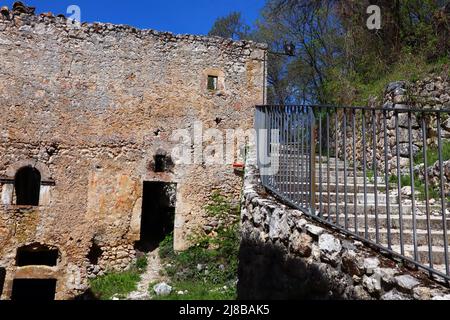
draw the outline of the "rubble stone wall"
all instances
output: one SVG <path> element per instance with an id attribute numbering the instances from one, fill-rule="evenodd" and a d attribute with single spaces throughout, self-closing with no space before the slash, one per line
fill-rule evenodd
<path id="1" fill-rule="evenodd" d="M 381 106 L 385 108 L 424 110 L 450 110 L 450 77 L 443 72 L 442 75 L 432 75 L 424 79 L 414 82 L 400 81 L 391 83 L 387 85 L 383 102 Z M 397 175 L 397 140 L 399 145 L 399 160 L 401 173 L 409 174 L 409 160 L 410 154 L 408 125 L 408 113 L 403 112 L 398 114 L 399 136 L 396 135 L 396 118 L 394 112 L 386 112 L 386 116 L 388 156 L 388 167 L 391 175 Z M 427 130 L 426 135 L 428 148 L 437 148 L 438 140 L 436 115 L 428 114 L 422 118 L 422 114 L 418 112 L 413 112 L 411 120 L 412 136 L 412 153 L 413 157 L 421 155 L 423 148 L 422 121 L 424 118 Z M 358 164 L 363 164 L 363 152 L 365 147 L 367 166 L 371 167 L 373 163 L 373 121 L 372 112 L 366 111 L 365 115 L 366 139 L 367 144 L 363 145 L 361 112 L 357 110 L 356 119 L 356 141 L 355 156 Z M 385 169 L 385 162 L 384 153 L 385 149 L 384 134 L 384 118 L 382 112 L 377 111 L 375 116 L 376 138 L 376 153 L 378 168 L 382 173 Z M 352 116 L 349 109 L 347 116 L 347 137 L 346 158 L 353 162 L 353 134 L 351 124 Z M 450 139 L 450 118 L 448 114 L 441 113 L 441 135 L 444 144 Z M 342 126 L 338 126 L 337 142 L 340 159 L 344 159 L 343 142 L 343 133 Z M 342 110 L 339 115 L 340 124 L 343 120 Z M 371 103 L 373 107 L 380 106 L 376 103 Z"/>
<path id="2" fill-rule="evenodd" d="M 3 299 L 10 298 L 13 278 L 24 271 L 14 265 L 17 248 L 33 242 L 57 247 L 62 255 L 57 267 L 50 270 L 30 267 L 27 272 L 36 276 L 58 278 L 57 299 L 70 298 L 86 289 L 88 274 L 110 269 L 124 269 L 133 261 L 135 253 L 133 245 L 139 239 L 143 181 L 177 182 L 175 230 L 175 250 L 183 250 L 189 246 L 188 235 L 206 222 L 204 207 L 214 189 L 239 201 L 242 178 L 234 172 L 232 164 L 178 163 L 167 172 L 154 173 L 154 155 L 162 153 L 168 155 L 181 142 L 170 139 L 175 129 L 186 129 L 192 132 L 196 122 L 201 122 L 203 129 L 212 128 L 220 130 L 253 128 L 253 106 L 263 102 L 265 45 L 248 42 L 140 30 L 127 26 L 96 23 L 74 28 L 63 16 L 35 15 L 2 10 L 0 17 L 0 185 L 0 267 L 7 270 Z M 38 207 L 20 207 L 15 205 L 14 176 L 23 165 L 38 168 L 42 176 L 40 203 Z M 90 266 L 87 256 L 93 244 L 101 248 L 100 266 Z M 208 90 L 208 76 L 218 76 L 218 90 Z M 200 151 L 209 142 L 199 142 Z"/>

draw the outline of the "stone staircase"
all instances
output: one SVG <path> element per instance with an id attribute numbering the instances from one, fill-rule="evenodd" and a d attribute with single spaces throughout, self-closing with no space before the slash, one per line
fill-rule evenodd
<path id="1" fill-rule="evenodd" d="M 429 202 L 429 217 L 427 213 L 426 201 L 420 201 L 416 193 L 414 209 L 411 196 L 403 195 L 399 204 L 398 189 L 397 184 L 388 183 L 389 195 L 386 194 L 386 184 L 384 180 L 384 173 L 380 171 L 376 187 L 373 179 L 365 179 L 361 168 L 357 168 L 355 177 L 353 165 L 331 157 L 328 168 L 327 158 L 323 156 L 322 160 L 316 157 L 315 172 L 316 183 L 315 187 L 316 197 L 316 214 L 357 234 L 366 239 L 380 244 L 389 248 L 388 237 L 390 233 L 390 248 L 395 252 L 402 254 L 401 237 L 403 241 L 403 250 L 406 257 L 414 258 L 414 223 L 416 227 L 417 259 L 423 265 L 430 266 L 429 244 L 432 248 L 431 261 L 434 269 L 445 272 L 445 258 L 443 225 L 445 213 L 446 226 L 450 231 L 450 213 L 446 201 L 443 209 L 439 198 Z M 292 153 L 288 153 L 280 157 L 280 171 L 272 181 L 273 185 L 282 194 L 301 206 L 309 209 L 310 193 L 310 172 L 307 166 L 298 164 L 308 164 L 308 159 Z M 450 239 L 448 235 L 446 244 L 450 244 Z M 430 227 L 430 237 L 428 233 L 428 223 Z M 322 163 L 322 172 L 319 171 Z M 403 227 L 403 233 L 399 232 Z M 415 219 L 413 214 L 415 208 Z M 390 216 L 388 221 L 388 210 Z"/>

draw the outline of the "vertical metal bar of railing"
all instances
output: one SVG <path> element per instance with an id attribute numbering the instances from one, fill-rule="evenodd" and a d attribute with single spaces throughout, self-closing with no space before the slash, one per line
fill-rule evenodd
<path id="1" fill-rule="evenodd" d="M 311 146 L 312 138 L 312 118 L 310 113 L 312 109 L 313 108 L 306 108 L 305 111 L 306 111 L 307 121 L 307 140 L 306 138 L 307 146 L 307 160 L 306 164 L 308 177 L 311 177 L 312 168 L 311 164 L 312 158 L 311 156 L 312 152 Z M 309 183 L 307 186 L 307 194 L 306 206 L 312 213 L 313 206 L 310 204 L 312 203 L 311 198 L 311 192 L 312 190 L 311 185 L 313 180 L 309 179 Z M 315 178 L 314 181 L 315 183 Z"/>
<path id="2" fill-rule="evenodd" d="M 315 173 L 316 165 L 316 128 L 315 121 L 314 108 L 312 108 L 309 113 L 310 115 L 310 154 L 309 152 L 310 158 L 310 166 L 309 170 L 310 174 L 310 206 L 311 214 L 315 216 L 316 214 L 316 171 Z"/>
<path id="3" fill-rule="evenodd" d="M 266 149 L 263 151 L 268 153 L 263 156 L 265 157 L 271 157 L 273 160 L 273 152 L 271 136 L 270 132 L 271 127 L 270 118 L 271 114 L 267 110 L 267 106 L 263 107 L 260 107 L 260 112 L 261 116 L 259 121 L 260 125 L 257 133 L 260 138 L 264 132 L 264 141 L 265 143 L 264 146 Z M 264 184 L 270 183 L 272 176 L 265 173 L 261 178 Z M 260 148 L 262 145 L 261 139 L 257 147 Z M 260 155 L 261 151 L 258 151 L 259 156 Z"/>
<path id="4" fill-rule="evenodd" d="M 412 216 L 413 232 L 413 236 L 414 260 L 418 261 L 418 256 L 417 233 L 417 225 L 415 199 L 416 196 L 415 191 L 415 187 L 414 164 L 413 148 L 412 125 L 412 113 L 410 110 L 408 113 L 408 122 L 409 148 L 410 178 L 411 182 L 412 202 Z"/>
<path id="5" fill-rule="evenodd" d="M 339 137 L 338 132 L 339 125 L 338 120 L 338 108 L 335 108 L 335 184 L 336 212 L 336 223 L 339 227 L 340 226 L 340 222 L 339 201 L 339 187 L 338 166 L 338 161 L 339 157 L 338 150 L 339 152 L 338 144 L 339 146 L 338 137 Z"/>
<path id="6" fill-rule="evenodd" d="M 374 199 L 375 207 L 374 211 L 375 217 L 375 223 L 376 243 L 378 244 L 380 243 L 379 228 L 379 224 L 378 201 L 378 178 L 377 151 L 377 141 L 376 118 L 376 113 L 374 109 L 372 112 L 372 134 L 373 149 L 372 151 L 373 155 L 373 159 L 374 193 Z"/>
<path id="7" fill-rule="evenodd" d="M 287 127 L 286 129 L 288 133 L 287 134 L 288 155 L 287 164 L 288 170 L 287 168 L 288 174 L 287 178 L 288 182 L 288 186 L 287 191 L 291 200 L 292 196 L 292 192 L 293 174 L 292 176 L 293 171 L 292 146 L 292 129 L 291 125 L 292 119 L 292 109 L 293 109 L 290 105 L 287 110 Z"/>
<path id="8" fill-rule="evenodd" d="M 352 156 L 353 160 L 353 172 L 354 180 L 353 178 L 354 209 L 354 213 L 355 233 L 358 234 L 358 202 L 357 195 L 358 197 L 357 180 L 357 169 L 356 148 L 356 130 L 355 117 L 356 117 L 355 113 L 355 109 L 352 109 L 352 122 L 353 144 L 353 152 Z"/>
<path id="9" fill-rule="evenodd" d="M 390 174 L 389 169 L 388 146 L 388 139 L 387 130 L 388 132 L 387 123 L 387 111 L 383 111 L 383 118 L 384 140 L 384 146 L 385 178 L 385 186 L 386 188 L 385 192 L 386 196 L 386 208 L 387 226 L 386 224 L 387 230 L 387 235 L 388 247 L 391 251 L 392 248 L 391 233 L 391 227 L 390 204 L 390 191 L 389 187 L 390 179 L 389 180 Z"/>
<path id="10" fill-rule="evenodd" d="M 273 157 L 272 143 L 269 132 L 270 132 L 270 122 L 269 124 L 270 115 L 268 112 L 267 108 L 269 107 L 265 106 L 260 108 L 260 114 L 261 114 L 259 130 L 257 135 L 264 139 L 264 147 L 267 148 L 263 151 L 265 152 L 264 157 L 272 156 L 271 160 Z M 261 178 L 265 184 L 269 184 L 273 176 L 264 174 Z M 259 149 L 262 145 L 262 141 L 261 144 L 257 144 Z M 261 156 L 261 152 L 259 150 L 258 154 Z M 264 164 L 265 167 L 268 164 Z"/>
<path id="11" fill-rule="evenodd" d="M 318 131 L 319 133 L 318 141 L 319 145 L 319 182 L 318 180 L 319 186 L 319 216 L 323 218 L 323 186 L 322 159 L 322 109 L 318 107 L 319 127 Z"/>
<path id="12" fill-rule="evenodd" d="M 439 174 L 441 203 L 442 219 L 442 227 L 444 242 L 443 240 L 444 246 L 445 272 L 447 276 L 450 276 L 449 264 L 448 243 L 447 217 L 445 202 L 446 197 L 445 196 L 444 173 L 444 166 L 442 152 L 442 144 L 441 121 L 441 117 L 440 113 L 437 113 L 437 118 L 438 142 L 439 166 Z"/>
<path id="13" fill-rule="evenodd" d="M 275 116 L 272 108 L 266 107 L 265 110 L 265 120 L 267 123 L 267 127 L 266 127 L 268 131 L 267 133 L 268 141 L 267 139 L 268 147 L 271 150 L 272 154 L 275 153 L 275 157 L 272 157 L 272 161 L 274 158 L 277 163 L 275 164 L 278 165 L 279 157 L 279 145 L 273 145 L 272 136 L 273 132 L 271 131 L 276 128 L 274 124 L 274 116 Z M 275 184 L 276 175 L 268 175 L 271 176 L 267 178 L 268 183 L 272 186 Z M 279 143 L 279 140 L 274 143 Z"/>
<path id="14" fill-rule="evenodd" d="M 326 110 L 327 122 L 327 172 L 327 188 L 328 198 L 327 196 L 328 208 L 327 212 L 328 216 L 327 218 L 329 222 L 331 219 L 331 210 L 330 212 L 331 206 L 331 199 L 330 180 L 330 176 L 331 178 L 330 171 L 330 124 L 329 109 Z"/>
<path id="15" fill-rule="evenodd" d="M 297 204 L 298 186 L 298 151 L 297 144 L 298 140 L 297 133 L 298 128 L 297 125 L 297 118 L 298 114 L 296 105 L 292 109 L 292 125 L 293 133 L 292 131 L 293 139 L 292 145 L 293 151 L 292 155 L 293 167 L 293 193 L 291 198 L 294 203 Z"/>
<path id="16" fill-rule="evenodd" d="M 283 195 L 286 196 L 285 188 L 285 184 L 286 166 L 284 162 L 286 157 L 285 154 L 286 154 L 285 135 L 285 111 L 284 107 L 280 109 L 281 114 L 280 117 L 281 137 L 281 153 L 280 166 L 282 169 L 280 176 L 280 188 Z"/>
<path id="17" fill-rule="evenodd" d="M 305 138 L 305 124 L 304 111 L 302 107 L 301 110 L 301 178 L 300 176 L 302 189 L 301 192 L 301 197 L 302 207 L 305 208 L 306 206 L 306 183 L 305 179 L 306 175 L 306 168 L 305 163 L 306 165 Z"/>
<path id="18" fill-rule="evenodd" d="M 397 175 L 398 197 L 399 222 L 400 232 L 400 246 L 401 254 L 405 256 L 404 243 L 404 239 L 403 232 L 404 234 L 403 219 L 402 193 L 401 171 L 400 164 L 400 146 L 399 142 L 400 138 L 399 129 L 399 115 L 397 111 L 395 114 L 395 124 L 396 146 L 397 168 Z"/>
<path id="19" fill-rule="evenodd" d="M 260 137 L 261 129 L 260 124 L 261 110 L 258 108 L 256 108 L 255 113 L 254 126 L 256 133 L 256 137 L 255 135 L 257 149 L 256 152 L 256 159 L 258 167 L 261 167 L 261 159 L 259 154 L 260 150 L 259 146 L 260 144 Z M 263 183 L 264 183 L 263 179 L 261 179 Z"/>
<path id="20" fill-rule="evenodd" d="M 296 132 L 297 138 L 297 144 L 298 164 L 297 163 L 298 171 L 298 175 L 297 175 L 299 180 L 298 185 L 299 194 L 298 195 L 298 201 L 300 208 L 302 205 L 302 192 L 303 188 L 302 185 L 303 181 L 301 178 L 303 168 L 302 165 L 302 156 L 301 143 L 302 139 L 301 138 L 302 122 L 301 107 L 297 107 L 297 134 Z"/>
<path id="21" fill-rule="evenodd" d="M 422 123 L 422 127 L 423 149 L 424 171 L 424 176 L 425 188 L 424 192 L 426 209 L 427 228 L 428 244 L 428 252 L 429 264 L 430 268 L 433 268 L 433 261 L 432 242 L 431 223 L 430 216 L 429 193 L 428 169 L 427 144 L 427 128 L 425 118 L 425 114 L 422 113 L 421 119 Z"/>
<path id="22" fill-rule="evenodd" d="M 281 159 L 282 159 L 283 149 L 283 139 L 282 141 L 283 136 L 282 117 L 282 112 L 280 108 L 277 108 L 277 125 L 279 132 L 280 141 L 279 146 L 279 156 L 280 160 L 279 164 L 279 168 L 277 176 L 277 188 L 279 185 L 280 191 L 282 194 L 282 189 L 280 185 L 281 184 L 283 171 Z"/>
<path id="23" fill-rule="evenodd" d="M 267 139 L 266 143 L 268 144 L 268 149 L 266 150 L 270 150 L 270 155 L 272 160 L 272 162 L 277 155 L 276 153 L 276 146 L 273 145 L 273 142 L 271 138 L 271 129 L 275 129 L 273 120 L 274 114 L 271 109 L 269 113 L 269 111 L 268 106 L 264 107 L 264 116 L 265 114 L 264 120 L 265 128 L 267 131 L 266 135 Z M 271 187 L 274 183 L 275 176 L 272 173 L 272 175 L 267 175 L 266 179 L 266 183 L 268 183 Z"/>
<path id="24" fill-rule="evenodd" d="M 344 152 L 343 156 L 344 166 L 343 170 L 344 178 L 344 213 L 345 219 L 344 223 L 345 229 L 348 229 L 348 222 L 349 224 L 348 217 L 348 201 L 347 196 L 348 198 L 347 179 L 348 181 L 347 174 L 347 110 L 345 107 L 343 110 L 343 152 Z"/>
<path id="25" fill-rule="evenodd" d="M 368 202 L 367 195 L 367 156 L 366 135 L 366 121 L 365 110 L 362 110 L 362 137 L 363 159 L 363 177 L 364 199 L 364 211 L 365 239 L 367 240 L 369 236 L 368 233 L 368 219 L 367 206 Z"/>

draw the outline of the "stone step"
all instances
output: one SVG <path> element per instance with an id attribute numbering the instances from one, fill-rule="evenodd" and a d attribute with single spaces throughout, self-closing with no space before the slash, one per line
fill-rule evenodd
<path id="1" fill-rule="evenodd" d="M 430 219 L 430 227 L 432 231 L 442 232 L 443 228 L 443 222 L 442 217 L 432 216 Z M 426 216 L 416 216 L 416 230 L 427 230 L 428 223 Z M 402 217 L 403 230 L 412 230 L 414 221 L 412 215 L 404 215 Z M 400 218 L 398 214 L 392 214 L 390 217 L 390 226 L 392 230 L 400 230 Z M 386 230 L 388 226 L 387 214 L 378 214 L 378 227 Z M 348 216 L 347 214 L 348 228 L 351 230 L 355 230 L 355 217 L 352 211 L 353 209 L 349 207 Z M 367 218 L 368 228 L 375 228 L 377 217 L 373 214 L 368 214 Z M 365 230 L 365 215 L 357 215 L 358 230 Z M 339 222 L 340 226 L 345 226 L 345 214 L 341 213 L 339 217 Z M 450 235 L 450 216 L 447 217 L 446 224 Z M 331 222 L 336 223 L 337 219 L 335 215 L 331 215 Z M 324 218 L 327 219 L 328 215 L 324 213 Z M 324 209 L 326 210 L 327 206 L 325 204 Z"/>
<path id="2" fill-rule="evenodd" d="M 311 173 L 309 169 L 305 167 L 303 171 L 302 168 L 288 167 L 279 166 L 278 170 L 277 175 L 282 176 L 299 176 L 297 177 L 305 176 L 309 176 Z M 354 177 L 353 170 L 347 170 L 347 174 L 342 170 L 337 171 L 338 177 Z M 321 174 L 319 168 L 317 168 L 315 172 L 315 176 L 318 177 L 322 176 L 324 178 L 328 178 L 328 172 L 326 168 L 323 168 Z M 336 170 L 329 170 L 330 178 L 335 178 L 336 176 Z M 362 171 L 357 171 L 356 177 L 364 178 L 364 175 Z M 377 181 L 384 181 L 384 175 L 378 174 Z M 369 178 L 366 172 L 366 180 L 374 180 L 374 178 Z"/>
<path id="3" fill-rule="evenodd" d="M 330 193 L 336 193 L 336 188 L 340 194 L 341 193 L 345 192 L 346 189 L 348 193 L 349 192 L 354 193 L 354 189 L 357 190 L 357 193 L 364 193 L 364 189 L 365 189 L 363 184 L 356 184 L 356 189 L 353 183 L 349 183 L 346 185 L 342 183 L 337 185 L 333 183 L 328 184 L 326 183 L 321 184 L 317 183 L 316 186 L 316 193 L 319 194 L 321 189 L 323 193 L 328 193 L 328 186 Z M 285 184 L 286 188 L 292 188 L 292 190 L 296 190 L 300 191 L 304 188 L 309 188 L 309 184 L 290 182 L 289 181 Z M 374 193 L 376 187 L 372 184 L 366 184 L 366 193 Z M 379 193 L 384 192 L 385 188 L 378 186 L 377 189 Z"/>
<path id="4" fill-rule="evenodd" d="M 297 172 L 290 175 L 283 172 L 279 172 L 274 178 L 278 181 L 284 181 L 285 183 L 302 184 L 301 180 L 302 176 L 301 173 Z M 337 180 L 339 184 L 345 184 L 345 175 L 338 175 L 338 180 L 335 175 L 331 174 L 330 177 L 330 184 L 335 184 Z M 321 182 L 323 184 L 328 184 L 328 176 L 325 172 L 322 177 L 316 172 L 315 178 L 317 183 Z M 357 175 L 356 180 L 356 184 L 363 186 L 365 181 L 367 185 L 368 184 L 372 184 L 374 183 L 367 178 Z M 378 187 L 384 189 L 385 185 L 384 180 L 378 177 Z M 354 184 L 354 177 L 350 175 L 347 175 L 347 184 Z M 309 177 L 310 173 L 308 172 L 303 174 L 303 177 L 309 185 Z M 389 187 L 396 188 L 397 186 L 391 183 Z"/>
<path id="5" fill-rule="evenodd" d="M 432 246 L 432 262 L 434 268 L 434 265 L 438 266 L 443 265 L 446 263 L 444 247 L 440 246 Z M 429 250 L 428 246 L 418 246 L 417 250 L 418 252 L 418 262 L 428 266 L 430 261 L 429 256 Z M 405 252 L 405 256 L 414 259 L 414 245 L 404 245 Z M 392 250 L 400 253 L 401 249 L 399 245 L 392 246 Z M 382 245 L 387 247 L 387 244 L 382 244 Z M 450 252 L 450 247 L 447 251 Z"/>
<path id="6" fill-rule="evenodd" d="M 309 166 L 304 166 L 299 163 L 293 163 L 279 162 L 279 172 L 296 174 L 305 173 L 311 172 Z M 327 171 L 335 175 L 337 171 L 338 174 L 344 176 L 345 172 L 345 168 L 343 166 L 336 169 L 334 165 L 329 168 L 325 164 L 322 168 L 322 175 L 327 175 Z M 354 172 L 353 167 L 347 167 L 347 176 L 353 176 Z M 356 170 L 356 176 L 364 177 L 364 172 L 360 170 Z M 320 174 L 320 167 L 318 164 L 315 169 L 316 174 Z M 381 177 L 382 173 L 378 173 L 378 177 Z M 366 176 L 368 175 L 366 171 Z"/>
<path id="7" fill-rule="evenodd" d="M 290 163 L 294 163 L 307 162 L 309 163 L 310 159 L 309 157 L 304 157 L 300 156 L 297 154 L 279 153 L 281 154 L 272 154 L 275 156 L 279 156 L 279 159 Z M 335 158 L 330 157 L 329 162 L 326 156 L 323 156 L 321 161 L 320 162 L 319 157 L 316 157 L 316 165 L 318 168 L 321 162 L 324 167 L 326 167 L 328 163 L 330 164 L 330 168 L 336 166 L 336 162 Z M 353 162 L 345 161 L 339 159 L 337 162 L 339 168 L 344 168 L 344 166 L 347 166 L 347 168 L 352 168 L 353 171 Z M 362 172 L 362 165 L 361 163 L 357 163 L 357 170 L 361 170 Z M 367 158 L 367 162 L 368 162 L 372 159 Z"/>
<path id="8" fill-rule="evenodd" d="M 321 189 L 319 188 L 322 188 L 322 193 L 328 193 L 328 191 L 336 193 L 336 189 L 337 189 L 339 193 L 345 192 L 345 190 L 352 193 L 356 190 L 356 193 L 364 193 L 365 188 L 367 193 L 374 193 L 375 191 L 375 185 L 371 184 L 366 184 L 366 188 L 365 186 L 364 188 L 364 184 L 356 184 L 356 189 L 355 188 L 353 181 L 352 181 L 346 185 L 342 183 L 337 185 L 335 184 L 330 184 L 329 189 L 327 183 L 323 183 L 321 184 L 317 183 L 316 186 L 316 193 L 319 194 Z M 385 188 L 378 186 L 378 189 L 377 187 L 378 192 L 384 192 Z"/>
<path id="9" fill-rule="evenodd" d="M 355 204 L 355 196 L 356 198 L 356 203 L 362 205 L 365 203 L 368 205 L 375 205 L 375 194 L 371 193 L 363 194 L 365 193 L 359 193 L 355 194 L 350 192 L 345 193 L 323 192 L 322 195 L 322 203 L 335 202 L 342 203 L 346 202 L 348 206 Z M 279 189 L 286 196 L 292 199 L 304 196 L 309 196 L 310 194 L 309 190 L 305 192 L 302 190 L 294 190 L 294 188 L 280 187 Z M 398 196 L 390 196 L 388 197 L 384 194 L 378 194 L 377 197 L 378 204 L 386 204 L 386 200 L 389 199 L 389 204 L 398 206 Z M 320 192 L 317 189 L 316 192 L 317 202 L 319 203 Z"/>
<path id="10" fill-rule="evenodd" d="M 385 203 L 378 203 L 377 209 L 374 204 L 366 206 L 367 214 L 371 214 L 375 215 L 375 209 L 379 216 L 387 214 L 387 207 Z M 422 203 L 416 203 L 415 208 L 417 217 L 426 215 L 426 205 Z M 429 205 L 431 216 L 442 216 L 442 210 L 440 205 Z M 413 212 L 413 208 L 411 204 L 402 204 L 402 214 L 405 216 L 412 216 Z M 399 209 L 399 204 L 395 205 L 389 205 L 390 215 L 398 215 L 400 210 Z M 356 204 L 357 215 L 364 216 L 365 213 L 364 208 L 365 208 L 364 204 Z M 345 209 L 345 203 L 339 203 L 337 207 L 338 213 L 342 215 Z M 336 203 L 330 203 L 330 213 L 335 216 L 336 212 Z M 354 203 L 351 206 L 347 206 L 352 210 L 348 212 L 354 213 L 355 207 Z M 323 202 L 324 209 L 327 210 L 328 206 L 328 202 Z M 448 208 L 447 210 L 447 215 L 449 215 Z"/>
<path id="11" fill-rule="evenodd" d="M 286 149 L 280 148 L 279 153 L 279 154 L 284 155 L 291 155 L 291 156 L 296 158 L 297 159 L 308 159 L 310 158 L 309 154 L 306 154 L 305 150 L 300 149 L 296 147 L 297 148 L 290 149 Z M 327 162 L 327 153 L 326 151 L 322 153 L 322 157 L 321 157 L 317 154 L 315 158 L 316 162 Z M 335 154 L 331 149 L 330 152 L 330 161 L 331 161 L 335 162 L 336 160 Z M 344 163 L 343 159 L 338 159 L 338 163 Z M 369 157 L 366 158 L 369 159 Z"/>
<path id="12" fill-rule="evenodd" d="M 302 161 L 298 159 L 280 159 L 279 163 L 281 167 L 282 166 L 285 166 L 295 168 L 309 167 L 310 163 L 306 160 Z M 347 163 L 338 163 L 338 165 L 336 168 L 336 163 L 330 161 L 330 163 L 329 168 L 327 163 L 325 162 L 322 163 L 322 170 L 325 171 L 329 169 L 331 171 L 336 171 L 336 169 L 339 171 L 344 171 L 345 168 L 347 168 L 347 171 L 353 171 L 353 166 L 351 166 Z M 316 170 L 320 170 L 320 163 L 316 163 Z M 361 171 L 357 166 L 357 171 Z"/>
<path id="13" fill-rule="evenodd" d="M 431 242 L 433 246 L 444 247 L 444 240 L 443 231 L 433 230 L 431 232 Z M 418 246 L 428 246 L 429 241 L 428 236 L 427 230 L 423 229 L 417 229 L 416 234 L 417 242 Z M 390 231 L 391 245 L 400 246 L 400 229 L 391 229 Z M 406 245 L 413 245 L 413 230 L 408 229 L 403 231 L 403 243 Z M 383 228 L 379 230 L 379 242 L 388 244 L 388 233 L 387 229 Z M 375 242 L 376 240 L 376 228 L 369 228 L 368 230 L 367 239 L 371 240 Z M 360 228 L 359 227 L 358 232 L 359 236 L 365 237 L 365 230 Z M 447 235 L 447 246 L 450 246 L 450 235 Z"/>

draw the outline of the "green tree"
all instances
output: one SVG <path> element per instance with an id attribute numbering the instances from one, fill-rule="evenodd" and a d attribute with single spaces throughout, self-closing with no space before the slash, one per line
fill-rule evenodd
<path id="1" fill-rule="evenodd" d="M 349 105 L 366 103 L 372 95 L 382 95 L 383 86 L 389 81 L 413 78 L 423 73 L 435 64 L 442 64 L 448 61 L 450 52 L 450 5 L 447 0 L 267 0 L 253 30 L 243 22 L 240 13 L 233 13 L 216 21 L 210 34 L 235 39 L 249 39 L 269 44 L 269 52 L 267 56 L 268 74 L 268 102 L 274 104 L 300 103 L 341 104 Z M 378 30 L 370 30 L 367 26 L 368 13 L 367 8 L 371 5 L 377 5 L 381 8 L 382 28 Z M 284 44 L 293 42 L 296 47 L 296 56 L 292 57 L 276 54 L 284 51 Z"/>
<path id="2" fill-rule="evenodd" d="M 250 28 L 244 21 L 240 12 L 233 12 L 226 16 L 218 18 L 215 22 L 213 26 L 208 35 L 211 36 L 217 36 L 225 38 L 230 38 L 235 40 L 239 40 L 247 38 L 248 34 L 249 34 Z"/>

